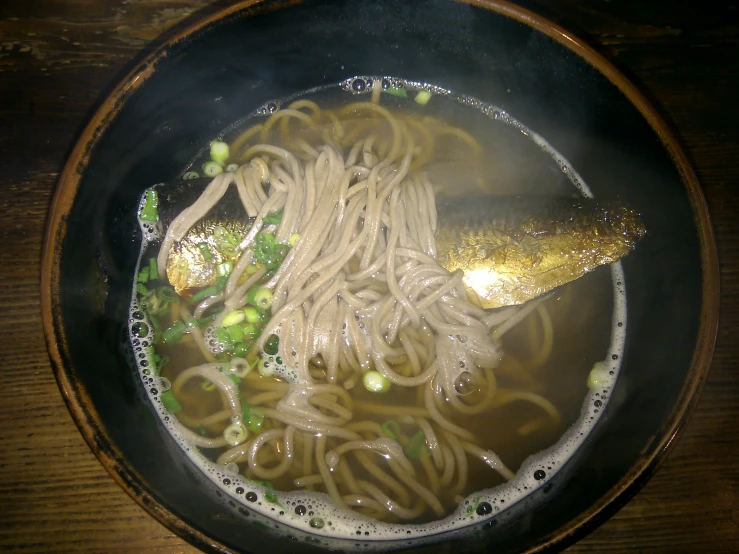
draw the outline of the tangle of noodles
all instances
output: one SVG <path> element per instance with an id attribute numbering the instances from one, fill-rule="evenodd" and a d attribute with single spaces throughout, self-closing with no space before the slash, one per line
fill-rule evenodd
<path id="1" fill-rule="evenodd" d="M 514 475 L 496 453 L 480 444 L 474 433 L 457 423 L 456 417 L 482 414 L 514 402 L 528 402 L 538 417 L 518 428 L 522 436 L 560 420 L 556 407 L 532 391 L 499 387 L 494 371 L 501 358 L 500 337 L 532 312 L 543 325 L 529 324 L 534 355 L 529 371 L 543 364 L 552 350 L 552 322 L 542 302 L 488 313 L 468 301 L 459 272 L 450 273 L 437 264 L 435 236 L 437 219 L 434 188 L 423 168 L 439 146 L 452 140 L 475 156 L 481 148 L 471 135 L 430 118 L 398 117 L 375 102 L 351 104 L 333 113 L 307 100 L 298 101 L 241 134 L 231 143 L 231 157 L 240 163 L 237 170 L 216 176 L 197 200 L 170 223 L 158 254 L 159 277 L 163 278 L 172 247 L 234 186 L 247 215 L 255 221 L 238 246 L 240 254 L 223 292 L 202 301 L 192 309 L 195 318 L 223 306 L 212 327 L 221 325 L 226 315 L 246 305 L 249 288 L 259 282 L 272 291 L 271 315 L 257 343 L 260 350 L 271 335 L 280 336 L 278 354 L 267 359 L 288 369 L 278 379 L 250 371 L 261 353 L 256 348 L 243 360 L 217 361 L 208 339 L 214 331 L 190 331 L 204 362 L 174 376 L 171 390 L 180 399 L 201 395 L 200 382 L 216 388 L 220 394 L 196 414 L 184 411 L 177 415 L 187 438 L 200 448 L 221 448 L 218 464 L 235 464 L 247 477 L 275 482 L 275 486 L 326 492 L 337 506 L 389 521 L 444 517 L 467 486 L 472 464 L 482 462 L 503 481 Z M 286 244 L 298 234 L 299 238 L 276 271 L 246 272 L 253 260 L 256 235 L 265 231 L 264 217 L 282 209 L 281 221 L 269 229 L 279 243 Z M 243 425 L 244 404 L 264 413 L 264 425 L 229 446 L 219 433 L 231 425 Z M 360 389 L 363 375 L 374 369 L 403 393 L 391 404 Z M 175 314 L 186 324 L 192 317 L 184 302 Z M 412 452 L 413 434 L 423 438 L 420 451 Z M 226 375 L 246 372 L 238 386 Z M 380 421 L 393 420 L 391 437 Z"/>

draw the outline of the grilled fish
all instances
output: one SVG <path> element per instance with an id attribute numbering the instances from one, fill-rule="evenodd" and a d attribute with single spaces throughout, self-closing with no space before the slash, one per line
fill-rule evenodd
<path id="1" fill-rule="evenodd" d="M 645 228 L 637 213 L 618 202 L 603 202 L 582 198 L 533 197 L 489 197 L 458 200 L 438 201 L 439 216 L 436 236 L 438 260 L 441 266 L 450 271 L 460 269 L 464 272 L 463 282 L 471 300 L 485 309 L 521 304 L 568 282 L 575 280 L 599 266 L 615 262 L 630 252 L 645 233 Z"/>
<path id="2" fill-rule="evenodd" d="M 239 253 L 235 246 L 227 243 L 225 249 L 223 241 L 219 241 L 214 238 L 220 234 L 233 237 L 236 244 L 244 237 L 250 227 L 248 223 L 238 220 L 218 220 L 209 218 L 200 221 L 188 232 L 184 239 L 173 245 L 169 255 L 166 270 L 168 280 L 178 294 L 186 298 L 190 297 L 195 290 L 214 284 L 218 278 L 218 266 L 229 261 L 235 264 Z"/>
<path id="3" fill-rule="evenodd" d="M 450 271 L 461 269 L 464 274 L 463 281 L 470 299 L 485 309 L 521 304 L 568 282 L 575 280 L 601 265 L 613 263 L 630 252 L 645 233 L 644 225 L 634 211 L 617 202 L 600 202 L 590 199 L 538 196 L 485 196 L 443 199 L 438 197 L 437 253 L 440 265 Z M 179 295 L 189 298 L 196 289 L 213 285 L 218 277 L 217 268 L 221 263 L 237 260 L 239 252 L 224 250 L 222 240 L 214 238 L 216 231 L 235 237 L 243 238 L 253 222 L 245 218 L 236 192 L 231 189 L 209 214 L 192 228 L 183 240 L 173 246 L 166 268 L 168 279 Z M 197 197 L 207 183 L 203 179 L 159 187 L 165 210 L 162 215 L 165 226 L 176 216 L 176 206 L 187 205 Z"/>
<path id="4" fill-rule="evenodd" d="M 253 222 L 244 212 L 237 193 L 232 187 L 209 213 L 191 228 L 182 240 L 174 244 L 168 257 L 166 272 L 169 282 L 180 296 L 188 298 L 199 289 L 213 285 L 218 278 L 218 266 L 229 261 L 236 263 L 239 253 L 236 246 L 247 233 Z M 161 184 L 156 186 L 160 199 L 160 215 L 165 230 L 183 207 L 192 204 L 200 195 L 210 181 L 210 177 L 188 180 L 184 180 L 171 184 Z"/>

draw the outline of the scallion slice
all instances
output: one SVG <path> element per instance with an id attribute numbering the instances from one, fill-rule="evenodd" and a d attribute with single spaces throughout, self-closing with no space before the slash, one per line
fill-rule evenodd
<path id="1" fill-rule="evenodd" d="M 167 303 L 176 303 L 179 301 L 179 297 L 171 286 L 164 285 L 166 286 L 161 286 L 156 289 L 157 295 L 160 299 Z"/>
<path id="2" fill-rule="evenodd" d="M 271 213 L 264 217 L 263 220 L 264 224 L 280 224 L 283 214 L 283 209 L 279 210 Z"/>
<path id="3" fill-rule="evenodd" d="M 408 458 L 412 459 L 416 459 L 420 458 L 422 450 L 425 445 L 425 436 L 423 431 L 419 431 L 409 439 L 404 448 L 404 452 Z"/>
<path id="4" fill-rule="evenodd" d="M 249 430 L 256 432 L 262 428 L 264 420 L 264 413 L 261 408 L 255 407 L 250 409 L 250 414 L 248 420 L 248 426 Z"/>
<path id="5" fill-rule="evenodd" d="M 388 420 L 381 424 L 381 428 L 384 434 L 390 438 L 395 440 L 403 433 L 399 425 L 396 421 L 391 419 L 392 420 Z"/>
<path id="6" fill-rule="evenodd" d="M 377 393 L 383 393 L 389 391 L 391 382 L 378 371 L 367 371 L 363 377 L 363 384 L 366 390 Z"/>
<path id="7" fill-rule="evenodd" d="M 202 256 L 204 261 L 208 261 L 212 259 L 212 254 L 209 247 L 207 243 L 203 242 L 198 244 L 198 249 Z"/>
<path id="8" fill-rule="evenodd" d="M 159 397 L 163 405 L 168 412 L 173 413 L 179 412 L 182 408 L 179 402 L 176 398 L 171 390 L 166 391 L 161 393 Z"/>
<path id="9" fill-rule="evenodd" d="M 395 96 L 405 98 L 407 98 L 407 91 L 403 88 L 389 88 L 384 90 L 385 93 Z"/>
<path id="10" fill-rule="evenodd" d="M 426 105 L 432 97 L 432 92 L 425 90 L 420 90 L 416 95 L 414 99 L 417 104 L 421 105 Z"/>
<path id="11" fill-rule="evenodd" d="M 146 194 L 146 198 L 139 217 L 143 221 L 149 221 L 154 222 L 158 221 L 158 195 L 156 191 L 152 189 L 149 189 Z"/>
<path id="12" fill-rule="evenodd" d="M 184 322 L 180 320 L 176 322 L 170 327 L 163 331 L 162 336 L 163 341 L 168 344 L 172 344 L 177 342 L 182 339 L 186 331 L 186 326 Z"/>
<path id="13" fill-rule="evenodd" d="M 145 285 L 141 283 L 137 283 L 136 290 L 139 295 L 143 297 L 148 297 L 150 296 L 154 293 L 148 289 Z"/>
<path id="14" fill-rule="evenodd" d="M 218 162 L 214 161 L 208 161 L 203 166 L 203 171 L 206 176 L 210 177 L 214 177 L 223 172 L 223 167 Z"/>
<path id="15" fill-rule="evenodd" d="M 248 436 L 248 432 L 244 425 L 240 423 L 234 423 L 225 428 L 223 436 L 227 443 L 232 446 L 236 446 L 242 443 L 246 440 Z"/>
<path id="16" fill-rule="evenodd" d="M 228 158 L 230 153 L 228 144 L 222 141 L 212 141 L 210 144 L 210 153 L 211 159 L 217 162 L 224 163 Z"/>
<path id="17" fill-rule="evenodd" d="M 252 306 L 246 306 L 242 311 L 245 315 L 246 322 L 254 324 L 261 321 L 260 315 L 256 308 Z"/>
<path id="18" fill-rule="evenodd" d="M 254 296 L 254 305 L 264 310 L 266 310 L 270 308 L 273 302 L 273 294 L 271 290 L 267 288 L 262 287 L 257 290 Z"/>
<path id="19" fill-rule="evenodd" d="M 217 265 L 216 267 L 217 273 L 220 277 L 224 277 L 230 275 L 233 269 L 233 263 L 229 260 Z"/>

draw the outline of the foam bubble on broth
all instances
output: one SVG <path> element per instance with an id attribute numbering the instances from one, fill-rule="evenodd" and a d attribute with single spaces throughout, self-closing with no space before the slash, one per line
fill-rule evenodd
<path id="1" fill-rule="evenodd" d="M 592 430 L 609 402 L 620 368 L 626 336 L 626 294 L 624 274 L 621 261 L 610 265 L 613 296 L 613 305 L 609 345 L 604 363 L 608 371 L 601 388 L 587 390 L 578 420 L 564 433 L 556 444 L 526 459 L 512 480 L 492 488 L 470 494 L 444 519 L 422 524 L 405 524 L 385 523 L 336 508 L 326 494 L 306 491 L 268 491 L 260 485 L 215 463 L 188 442 L 181 430 L 185 427 L 166 410 L 161 401 L 162 378 L 156 376 L 148 348 L 153 344 L 153 328 L 137 301 L 134 282 L 128 322 L 129 335 L 142 384 L 161 421 L 186 455 L 218 489 L 250 510 L 286 525 L 311 534 L 327 537 L 376 542 L 370 549 L 381 550 L 391 544 L 380 542 L 424 538 L 444 532 L 458 530 L 495 517 L 536 491 L 546 486 L 574 454 Z M 438 86 L 387 77 L 360 77 L 351 78 L 339 84 L 342 89 L 353 94 L 371 94 L 374 87 L 402 87 L 410 91 L 426 90 L 438 95 L 445 95 L 493 120 L 507 125 L 519 131 L 553 159 L 567 178 L 584 197 L 593 198 L 592 192 L 563 156 L 544 139 L 500 108 L 466 96 L 458 96 Z M 140 221 L 142 244 L 134 275 L 138 274 L 148 247 L 162 239 L 161 225 Z M 287 360 L 277 365 L 276 355 L 270 358 L 276 367 L 275 375 L 294 383 L 298 377 Z M 271 114 L 288 102 L 269 101 L 248 117 Z M 142 196 L 140 210 L 145 202 Z"/>

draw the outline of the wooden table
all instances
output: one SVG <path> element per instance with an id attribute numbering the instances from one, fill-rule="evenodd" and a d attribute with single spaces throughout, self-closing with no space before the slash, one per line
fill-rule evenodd
<path id="1" fill-rule="evenodd" d="M 55 182 L 66 156 L 91 111 L 135 56 L 152 47 L 168 27 L 224 4 L 210 0 L 17 0 L 0 4 L 0 249 L 0 361 L 0 550 L 34 552 L 196 552 L 154 520 L 116 485 L 85 445 L 65 407 L 50 368 L 39 316 L 39 259 L 45 220 Z M 673 124 L 697 170 L 713 216 L 722 268 L 722 318 L 713 366 L 698 409 L 662 468 L 638 496 L 603 526 L 568 551 L 573 552 L 739 552 L 739 344 L 739 196 L 734 192 L 739 182 L 739 15 L 738 2 L 680 2 L 625 0 L 536 0 L 537 9 L 591 43 L 632 78 Z"/>

